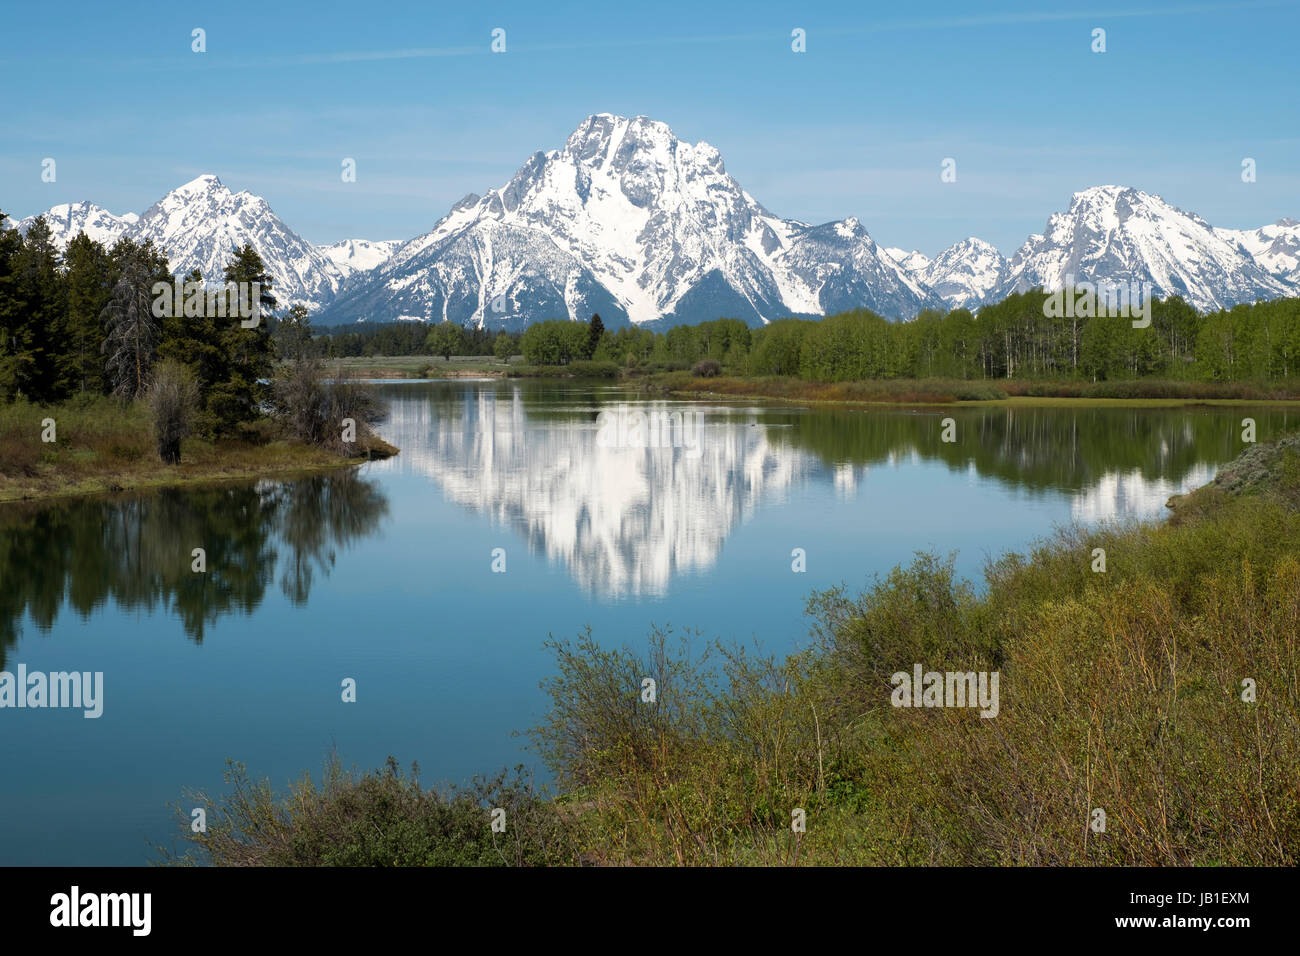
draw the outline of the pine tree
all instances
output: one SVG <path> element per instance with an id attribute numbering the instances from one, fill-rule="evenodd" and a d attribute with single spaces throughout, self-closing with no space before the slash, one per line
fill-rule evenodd
<path id="1" fill-rule="evenodd" d="M 65 255 L 67 298 L 67 324 L 68 344 L 65 374 L 73 390 L 80 392 L 106 392 L 108 388 L 103 356 L 104 329 L 100 317 L 111 295 L 109 254 L 102 244 L 81 233 L 69 242 Z"/>
<path id="2" fill-rule="evenodd" d="M 605 329 L 603 322 L 598 314 L 593 314 L 589 322 L 588 339 L 584 357 L 590 359 L 593 357 L 599 345 Z"/>
<path id="3" fill-rule="evenodd" d="M 198 389 L 200 408 L 196 415 L 196 430 L 211 438 L 219 431 L 217 415 L 208 408 L 213 385 L 228 380 L 230 372 L 222 335 L 229 320 L 215 316 L 216 297 L 224 294 L 213 292 L 209 297 L 201 271 L 195 268 L 182 279 L 182 289 L 203 290 L 203 307 L 197 314 L 185 315 L 183 307 L 178 306 L 173 309 L 173 315 L 163 318 L 161 340 L 158 351 L 159 360 L 170 359 L 182 363 L 194 374 Z"/>
<path id="4" fill-rule="evenodd" d="M 23 243 L 17 229 L 0 229 L 0 401 L 7 401 L 13 398 L 19 390 L 26 366 L 31 362 L 26 335 L 28 330 L 23 318 L 24 314 L 23 305 L 18 289 L 16 271 L 18 254 Z M 5 213 L 0 210 L 0 224 L 4 221 Z"/>
<path id="5" fill-rule="evenodd" d="M 225 375 L 211 386 L 207 401 L 208 411 L 214 418 L 216 430 L 231 433 L 241 424 L 256 419 L 267 396 L 268 382 L 274 368 L 274 350 L 269 327 L 276 300 L 272 292 L 273 280 L 267 273 L 262 258 L 250 244 L 236 251 L 223 276 L 226 283 L 226 318 L 218 320 L 218 340 L 225 363 Z M 251 306 L 253 314 L 246 320 L 239 317 L 240 298 L 250 296 L 253 283 L 261 287 L 258 301 L 244 304 Z"/>
<path id="6" fill-rule="evenodd" d="M 37 218 L 24 237 L 14 263 L 17 292 L 20 301 L 19 338 L 25 344 L 26 360 L 22 363 L 17 382 L 18 390 L 37 401 L 54 401 L 66 396 L 69 384 L 63 375 L 65 363 L 61 354 L 67 351 L 66 308 L 65 288 L 59 268 L 59 256 L 46 220 L 42 216 Z"/>

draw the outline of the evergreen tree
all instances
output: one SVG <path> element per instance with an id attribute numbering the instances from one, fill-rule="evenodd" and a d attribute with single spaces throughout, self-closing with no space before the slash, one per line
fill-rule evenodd
<path id="1" fill-rule="evenodd" d="M 71 240 L 65 252 L 65 280 L 67 288 L 67 349 L 65 357 L 65 374 L 73 390 L 80 393 L 109 391 L 104 367 L 103 346 L 105 335 L 101 317 L 112 291 L 110 280 L 112 269 L 108 252 L 102 244 L 81 233 Z"/>
<path id="2" fill-rule="evenodd" d="M 19 390 L 36 401 L 53 401 L 63 398 L 70 390 L 60 356 L 66 349 L 66 294 L 59 267 L 59 256 L 46 220 L 41 215 L 26 232 L 14 263 L 17 293 L 21 303 L 20 338 L 25 344 L 27 359 L 22 365 L 17 384 Z"/>
<path id="3" fill-rule="evenodd" d="M 251 245 L 244 245 L 224 269 L 226 317 L 218 320 L 217 338 L 224 361 L 224 375 L 212 384 L 208 393 L 207 408 L 212 424 L 218 432 L 232 432 L 241 424 L 256 419 L 268 393 L 268 383 L 274 367 L 274 348 L 269 330 L 272 309 L 277 305 L 272 290 L 274 281 L 267 273 L 261 257 Z M 257 302 L 244 302 L 253 312 L 246 320 L 239 316 L 240 297 L 250 298 L 254 282 L 261 287 Z"/>
<path id="4" fill-rule="evenodd" d="M 194 374 L 199 396 L 199 409 L 195 417 L 196 430 L 211 438 L 219 431 L 217 415 L 208 408 L 212 386 L 229 378 L 228 362 L 222 337 L 228 319 L 216 316 L 217 299 L 225 294 L 207 289 L 201 271 L 195 268 L 183 279 L 183 290 L 203 291 L 203 307 L 186 314 L 181 306 L 174 304 L 172 314 L 162 319 L 162 339 L 158 351 L 159 359 L 170 359 L 182 363 Z"/>
<path id="5" fill-rule="evenodd" d="M 599 345 L 605 329 L 603 321 L 598 314 L 593 314 L 589 322 L 588 335 L 588 340 L 584 355 L 585 359 L 591 359 L 595 354 L 596 350 Z"/>
<path id="6" fill-rule="evenodd" d="M 29 330 L 24 318 L 24 308 L 19 292 L 16 272 L 22 241 L 17 229 L 0 229 L 0 400 L 8 401 L 16 395 L 30 365 L 34 364 L 27 336 Z M 0 222 L 4 221 L 5 213 L 0 210 Z"/>

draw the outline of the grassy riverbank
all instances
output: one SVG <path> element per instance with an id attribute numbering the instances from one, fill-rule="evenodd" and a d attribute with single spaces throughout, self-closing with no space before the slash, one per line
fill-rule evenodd
<path id="1" fill-rule="evenodd" d="M 455 356 L 445 361 L 441 356 L 416 355 L 412 356 L 368 356 L 332 358 L 323 363 L 327 373 L 343 372 L 357 379 L 426 379 L 480 377 L 505 377 L 514 366 L 490 357 L 468 356 Z"/>
<path id="2" fill-rule="evenodd" d="M 0 406 L 0 502 L 60 497 L 234 479 L 252 479 L 324 471 L 394 454 L 396 449 L 378 439 L 365 440 L 359 456 L 343 458 L 326 449 L 281 437 L 269 421 L 257 422 L 242 430 L 240 437 L 211 441 L 193 437 L 183 440 L 181 464 L 165 465 L 157 454 L 150 417 L 143 404 L 98 397 L 50 407 L 21 403 Z M 42 441 L 47 419 L 53 419 L 53 441 Z"/>
<path id="3" fill-rule="evenodd" d="M 517 356 L 510 362 L 475 356 L 444 358 L 425 356 L 331 358 L 328 369 L 344 371 L 357 378 L 391 379 L 524 378 L 617 382 L 651 394 L 702 400 L 738 398 L 805 404 L 856 406 L 884 404 L 918 405 L 972 403 L 1045 404 L 1119 404 L 1171 406 L 1193 402 L 1258 404 L 1300 402 L 1300 382 L 1254 383 L 1217 383 L 1139 379 L 1092 383 L 1072 380 L 916 379 L 890 379 L 826 383 L 785 376 L 698 375 L 687 369 L 623 368 L 611 362 L 579 361 L 562 366 L 530 365 Z"/>
<path id="4" fill-rule="evenodd" d="M 1067 404 L 1128 402 L 1145 405 L 1173 405 L 1191 402 L 1239 402 L 1253 404 L 1300 401 L 1300 383 L 1255 384 L 1251 383 L 1205 383 L 1137 379 L 1107 382 L 993 380 L 899 379 L 857 382 L 820 383 L 789 377 L 699 377 L 687 372 L 658 373 L 643 379 L 646 387 L 682 398 L 741 397 L 808 404 L 846 405 L 901 404 L 1009 403 L 1034 401 Z"/>
<path id="5" fill-rule="evenodd" d="M 800 652 L 781 661 L 659 630 L 633 649 L 604 648 L 589 635 L 549 643 L 556 660 L 546 716 L 530 736 L 555 778 L 557 797 L 503 774 L 462 789 L 428 789 L 396 767 L 360 775 L 331 762 L 321 783 L 306 780 L 285 800 L 232 766 L 230 795 L 193 795 L 182 807 L 210 806 L 207 834 L 192 834 L 184 811 L 180 825 L 197 861 L 221 864 L 434 864 L 1296 865 L 1300 856 L 1300 438 L 1251 447 L 1209 486 L 1172 502 L 1172 517 L 1162 522 L 1063 532 L 1024 555 L 1009 555 L 987 566 L 983 591 L 955 578 L 950 560 L 926 554 L 859 592 L 845 588 L 812 594 L 807 605 L 812 641 Z M 924 670 L 999 674 L 997 715 L 985 719 L 973 707 L 891 707 L 895 674 Z M 505 809 L 503 832 L 491 831 L 491 810 Z M 641 698 L 646 676 L 657 681 L 653 704 Z M 807 832 L 791 829 L 802 810 Z"/>
<path id="6" fill-rule="evenodd" d="M 623 377 L 618 365 L 608 362 L 577 361 L 563 366 L 532 365 L 522 361 L 522 356 L 515 356 L 509 362 L 482 356 L 452 356 L 449 360 L 439 356 L 420 355 L 416 356 L 381 356 L 333 358 L 325 364 L 329 372 L 341 372 L 359 379 L 402 379 L 427 380 L 479 378 L 619 379 Z"/>

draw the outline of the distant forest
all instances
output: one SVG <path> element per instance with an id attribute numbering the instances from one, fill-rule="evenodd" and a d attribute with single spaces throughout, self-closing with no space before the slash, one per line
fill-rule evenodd
<path id="1" fill-rule="evenodd" d="M 813 319 L 780 319 L 758 329 L 727 318 L 661 331 L 631 327 L 593 332 L 593 324 L 559 320 L 538 323 L 517 334 L 442 324 L 403 323 L 368 327 L 360 324 L 315 332 L 311 348 L 322 357 L 439 354 L 475 356 L 520 354 L 533 365 L 563 365 L 586 360 L 633 368 L 688 368 L 706 360 L 733 374 L 791 376 L 826 382 L 904 378 L 1109 380 L 1152 377 L 1205 382 L 1272 381 L 1300 376 L 1300 298 L 1260 302 L 1202 315 L 1178 297 L 1151 302 L 1149 327 L 1136 328 L 1127 316 L 1052 317 L 1046 292 L 1032 289 L 978 310 L 927 311 L 910 321 L 891 321 L 864 309 Z"/>

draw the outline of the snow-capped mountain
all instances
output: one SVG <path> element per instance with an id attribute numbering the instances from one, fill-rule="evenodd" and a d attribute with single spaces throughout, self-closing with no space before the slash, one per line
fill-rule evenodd
<path id="1" fill-rule="evenodd" d="M 149 239 L 167 252 L 173 273 L 184 274 L 197 267 L 208 281 L 218 282 L 233 252 L 248 242 L 258 251 L 275 282 L 273 292 L 281 308 L 295 302 L 315 308 L 330 300 L 342 286 L 345 275 L 331 257 L 293 232 L 274 214 L 266 200 L 246 191 L 233 193 L 215 176 L 207 173 L 175 189 L 145 211 L 125 235 L 137 242 Z"/>
<path id="2" fill-rule="evenodd" d="M 1065 280 L 1149 284 L 1157 296 L 1180 295 L 1202 312 L 1263 298 L 1300 295 L 1300 222 L 1288 218 L 1256 230 L 1215 229 L 1199 217 L 1133 188 L 1100 185 L 1075 194 L 1067 212 L 1052 214 L 1043 235 L 1031 235 L 1010 261 L 982 239 L 965 239 L 931 259 L 920 252 L 879 246 L 855 217 L 818 225 L 775 217 L 738 185 L 712 145 L 681 142 L 663 122 L 597 113 L 580 124 L 560 150 L 535 153 L 506 186 L 460 200 L 428 233 L 408 241 L 351 239 L 316 247 L 292 231 L 260 196 L 228 190 L 216 176 L 204 175 L 170 192 L 141 215 L 117 216 L 88 201 L 56 206 L 45 213 L 59 248 L 81 231 L 109 246 L 120 237 L 152 241 L 165 250 L 178 275 L 197 268 L 215 282 L 237 247 L 250 242 L 265 261 L 281 308 L 298 301 L 317 311 L 320 324 L 408 319 L 517 328 L 548 317 L 584 320 L 597 311 L 611 328 L 627 321 L 668 325 L 731 316 L 755 323 L 785 316 L 816 316 L 863 307 L 893 318 L 907 318 L 926 308 L 976 308 L 1038 285 L 1057 289 Z M 36 217 L 0 223 L 26 232 Z"/>
<path id="3" fill-rule="evenodd" d="M 931 260 L 918 250 L 907 251 L 901 248 L 891 247 L 884 250 L 912 275 L 921 275 L 930 264 Z"/>
<path id="4" fill-rule="evenodd" d="M 560 150 L 535 153 L 504 187 L 462 199 L 430 232 L 402 245 L 385 263 L 344 290 L 322 317 L 323 322 L 407 318 L 515 327 L 546 318 L 584 319 L 598 311 L 608 324 L 662 320 L 668 325 L 731 316 L 754 322 L 791 315 L 817 315 L 860 306 L 903 318 L 941 302 L 877 245 L 855 218 L 819 225 L 780 219 L 765 209 L 727 173 L 718 150 L 705 143 L 690 144 L 678 139 L 667 125 L 648 119 L 596 114 L 582 122 Z"/>
<path id="5" fill-rule="evenodd" d="M 391 240 L 373 241 L 361 239 L 347 239 L 335 243 L 318 246 L 319 250 L 332 260 L 345 276 L 350 277 L 356 273 L 370 271 L 385 262 L 401 244 L 404 240 Z"/>
<path id="6" fill-rule="evenodd" d="M 105 209 L 88 201 L 56 205 L 43 213 L 50 228 L 53 243 L 61 251 L 66 249 L 68 242 L 84 231 L 90 238 L 110 246 L 138 221 L 139 217 L 132 212 L 118 217 Z M 37 217 L 30 216 L 16 222 L 16 226 L 24 236 Z M 6 218 L 4 227 L 14 227 L 14 221 Z"/>
<path id="7" fill-rule="evenodd" d="M 964 308 L 973 309 L 985 303 L 991 292 L 1004 284 L 1008 276 L 1009 263 L 995 247 L 979 238 L 971 237 L 955 244 L 942 252 L 927 264 L 919 273 L 921 280 L 952 309 Z"/>
<path id="8" fill-rule="evenodd" d="M 1300 285 L 1300 220 L 1285 218 L 1256 230 L 1215 229 L 1216 233 L 1225 239 L 1242 247 L 1262 266 L 1271 273 L 1285 281 Z"/>
<path id="9" fill-rule="evenodd" d="M 1296 294 L 1296 287 L 1268 272 L 1244 247 L 1220 235 L 1200 217 L 1167 204 L 1160 198 L 1132 188 L 1110 185 L 1090 188 L 1074 195 L 1068 211 L 1050 216 L 1044 235 L 1031 235 L 1012 259 L 1006 281 L 992 293 L 990 301 L 1037 286 L 1059 289 L 1068 275 L 1078 281 L 1150 284 L 1157 297 L 1179 296 L 1199 310 L 1213 310 L 1255 300 Z"/>

